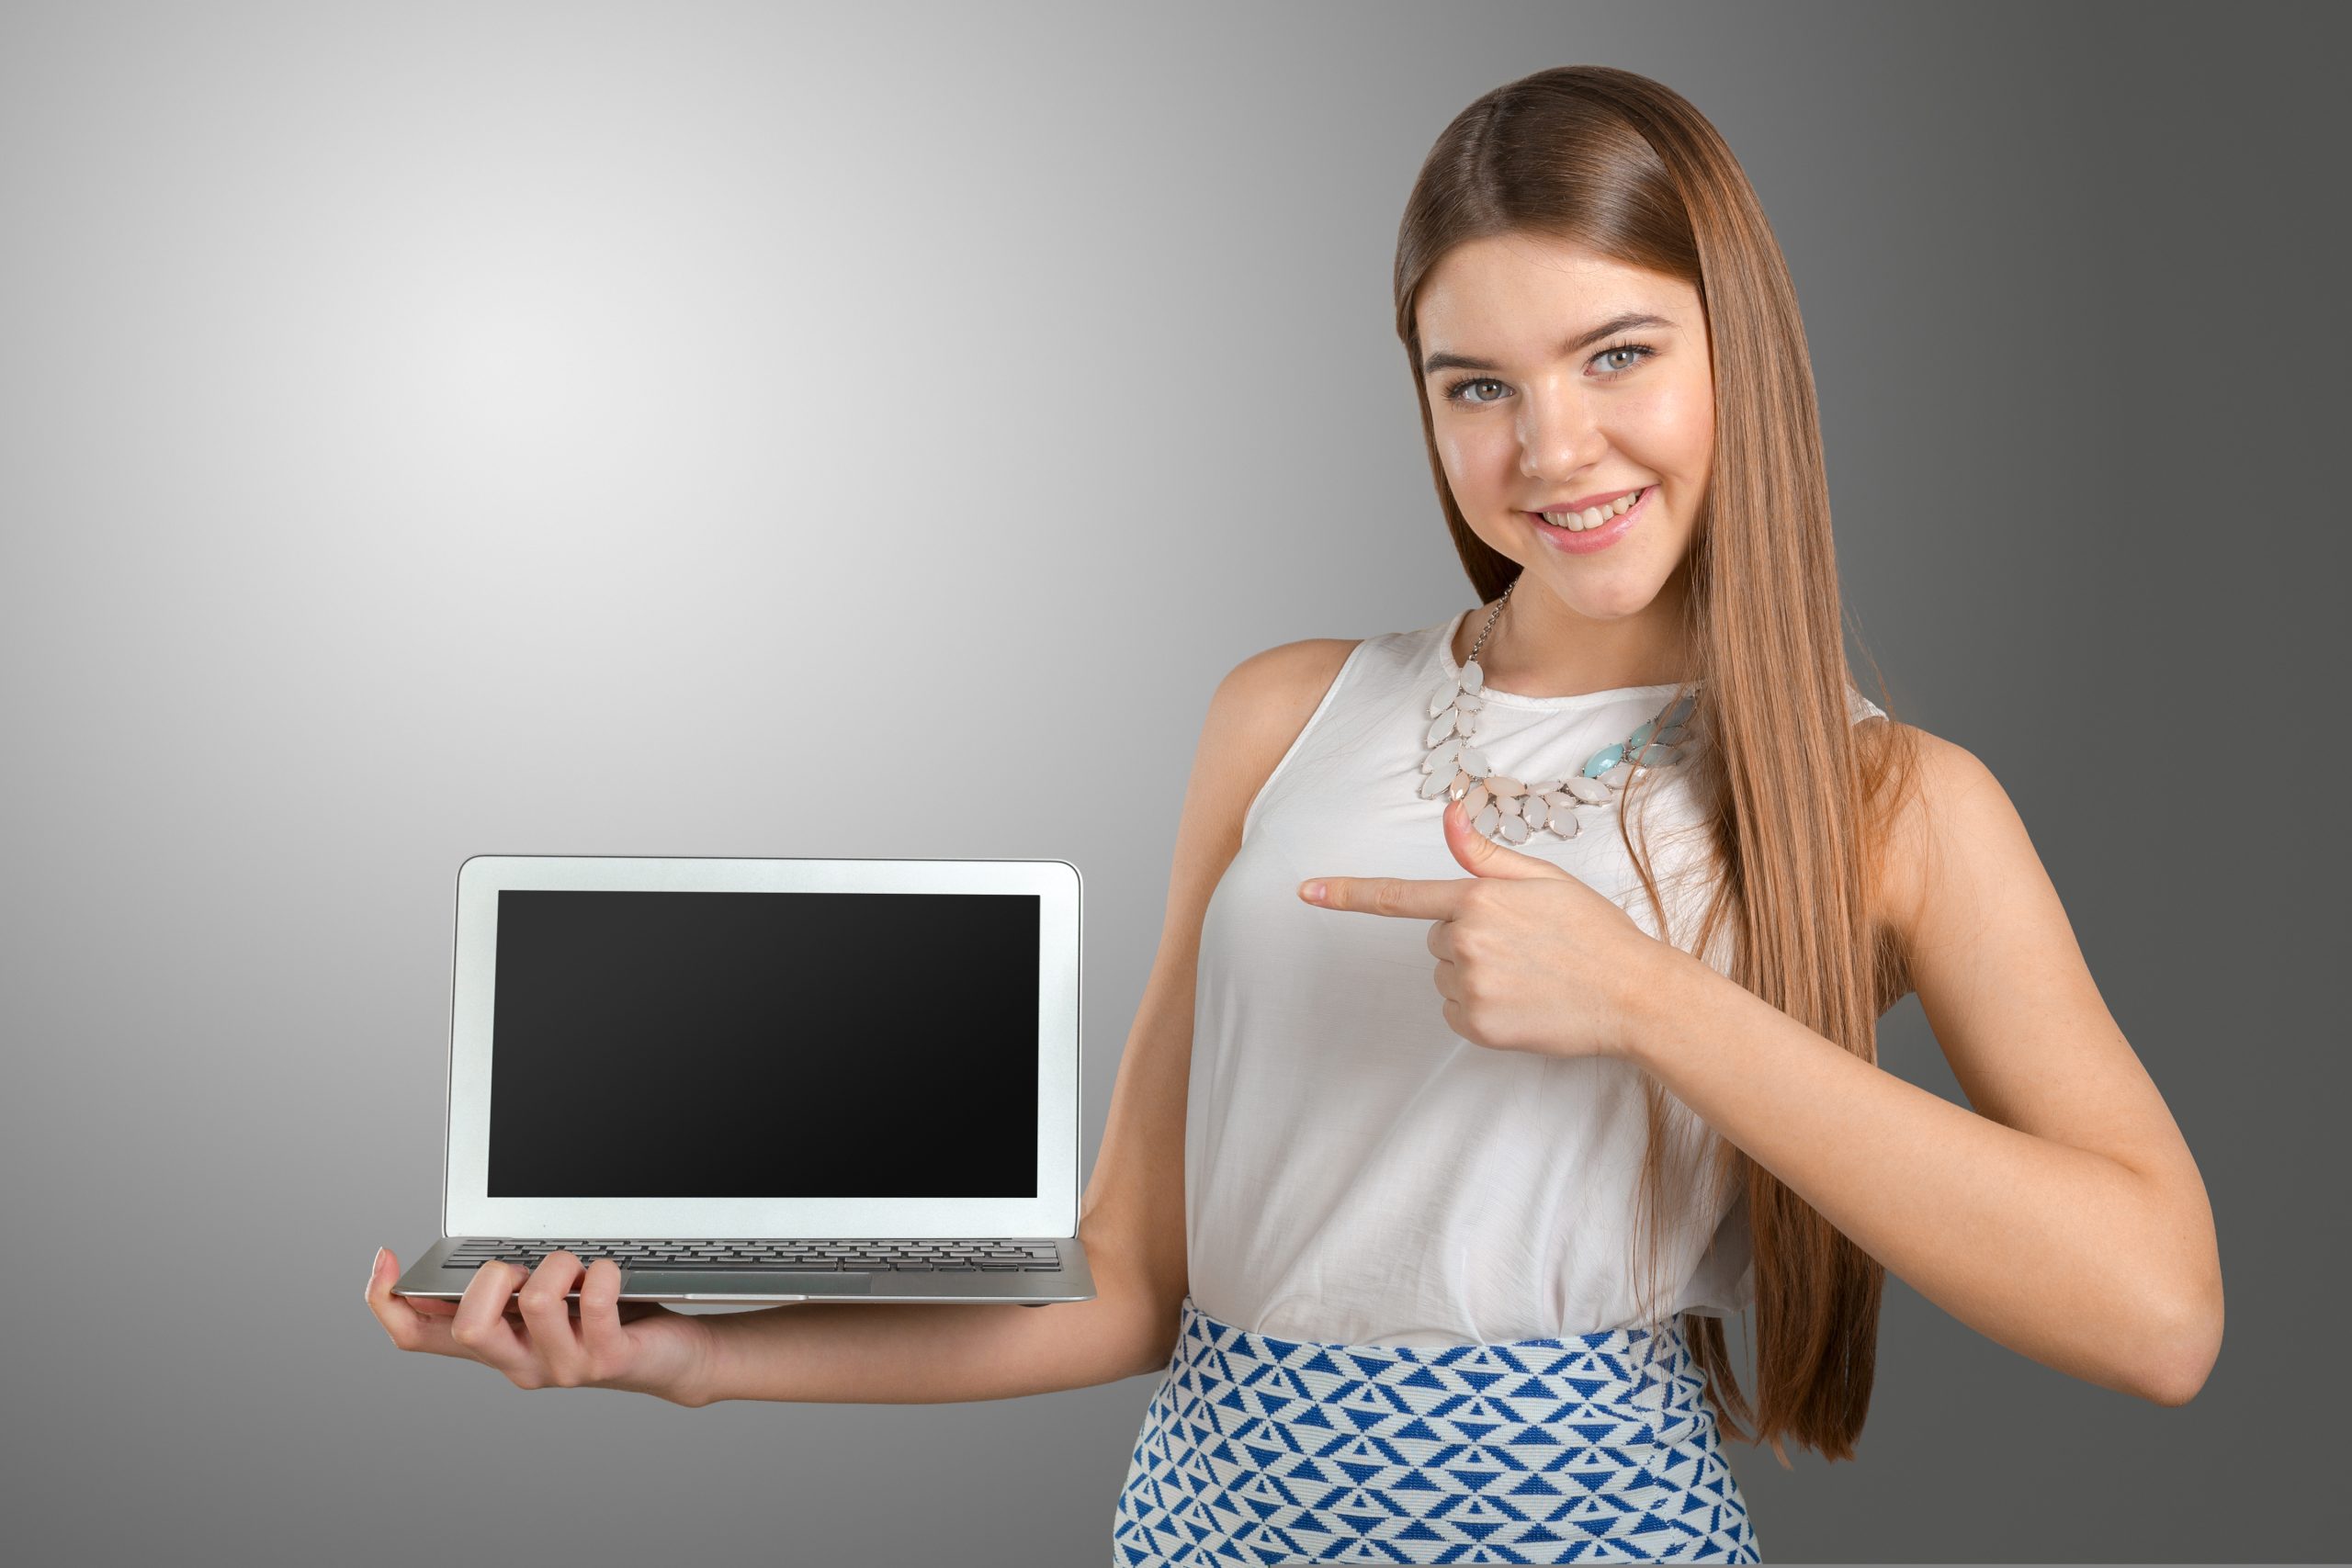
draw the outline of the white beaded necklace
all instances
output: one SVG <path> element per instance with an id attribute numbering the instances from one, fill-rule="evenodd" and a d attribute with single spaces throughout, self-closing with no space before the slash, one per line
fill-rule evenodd
<path id="1" fill-rule="evenodd" d="M 1563 840 L 1577 837 L 1584 808 L 1613 806 L 1634 770 L 1674 767 L 1689 751 L 1689 720 L 1702 682 L 1627 738 L 1596 751 L 1574 775 L 1530 784 L 1488 771 L 1485 756 L 1471 743 L 1483 718 L 1483 671 L 1476 657 L 1517 584 L 1514 577 L 1487 619 L 1457 676 L 1443 679 L 1432 695 L 1420 798 L 1460 798 L 1479 834 L 1517 845 L 1541 830 Z"/>

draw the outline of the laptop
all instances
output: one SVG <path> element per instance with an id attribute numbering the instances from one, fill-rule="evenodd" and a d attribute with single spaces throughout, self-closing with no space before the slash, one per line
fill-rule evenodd
<path id="1" fill-rule="evenodd" d="M 486 1259 L 537 1264 L 556 1249 L 621 1265 L 623 1301 L 763 1304 L 808 1301 L 1047 1303 L 1091 1299 L 1094 1286 L 1078 1232 L 1080 1102 L 1080 874 L 1066 861 L 476 855 L 458 867 L 441 1237 L 393 1286 L 405 1295 L 457 1301 Z"/>

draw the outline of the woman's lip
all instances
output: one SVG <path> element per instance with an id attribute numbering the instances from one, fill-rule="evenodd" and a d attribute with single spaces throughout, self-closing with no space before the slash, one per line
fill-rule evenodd
<path id="1" fill-rule="evenodd" d="M 1544 509 L 1536 509 L 1531 513 L 1540 515 L 1543 511 L 1566 512 L 1580 512 L 1598 506 L 1612 503 L 1629 495 L 1634 494 L 1649 486 L 1635 486 L 1621 491 L 1598 493 L 1574 502 Z"/>
<path id="2" fill-rule="evenodd" d="M 1577 532 L 1560 529 L 1545 522 L 1540 513 L 1524 513 L 1548 545 L 1569 553 L 1590 553 L 1608 547 L 1627 534 L 1645 514 L 1657 488 L 1653 485 L 1642 488 L 1641 499 L 1632 507 L 1597 528 Z"/>

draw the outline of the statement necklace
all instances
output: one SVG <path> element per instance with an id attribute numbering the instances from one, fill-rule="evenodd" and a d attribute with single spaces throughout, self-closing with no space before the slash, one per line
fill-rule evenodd
<path id="1" fill-rule="evenodd" d="M 1477 833 L 1517 845 L 1541 831 L 1564 840 L 1577 837 L 1585 808 L 1604 808 L 1615 803 L 1634 769 L 1671 768 L 1688 753 L 1689 724 L 1698 693 L 1697 685 L 1627 738 L 1597 750 L 1572 776 L 1532 783 L 1489 773 L 1484 754 L 1472 744 L 1483 719 L 1483 671 L 1476 658 L 1516 585 L 1514 577 L 1484 626 L 1457 677 L 1445 678 L 1431 695 L 1420 798 L 1462 799 Z"/>

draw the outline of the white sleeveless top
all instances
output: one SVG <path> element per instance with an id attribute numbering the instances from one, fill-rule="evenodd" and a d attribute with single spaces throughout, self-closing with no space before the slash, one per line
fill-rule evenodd
<path id="1" fill-rule="evenodd" d="M 1466 877 L 1444 843 L 1439 801 L 1419 795 L 1432 691 L 1458 668 L 1451 646 L 1466 610 L 1434 626 L 1360 642 L 1246 813 L 1240 848 L 1212 895 L 1201 935 L 1184 1143 L 1189 1291 L 1203 1312 L 1265 1336 L 1352 1344 L 1434 1346 L 1584 1335 L 1638 1322 L 1632 1224 L 1647 1128 L 1638 1070 L 1619 1057 L 1565 1059 L 1487 1048 L 1454 1034 L 1442 1013 L 1426 921 L 1317 908 L 1296 895 L 1311 875 Z M 1542 698 L 1486 689 L 1478 744 L 1493 771 L 1517 778 L 1560 777 L 1655 716 L 1676 689 L 1671 683 Z M 1745 1193 L 1714 1212 L 1673 1217 L 1658 1239 L 1659 1303 L 1667 1312 L 1724 1317 L 1754 1303 Z M 1635 826 L 1686 949 L 1707 889 L 1692 844 L 1690 786 L 1671 770 L 1651 780 Z M 1647 933 L 1659 933 L 1610 808 L 1568 841 L 1540 834 L 1513 849 L 1552 862 L 1611 898 Z M 1699 1171 L 1720 1138 L 1669 1092 L 1668 1158 Z M 1881 712 L 1849 686 L 1849 718 Z M 1729 943 L 1719 935 L 1708 961 L 1728 974 Z"/>

